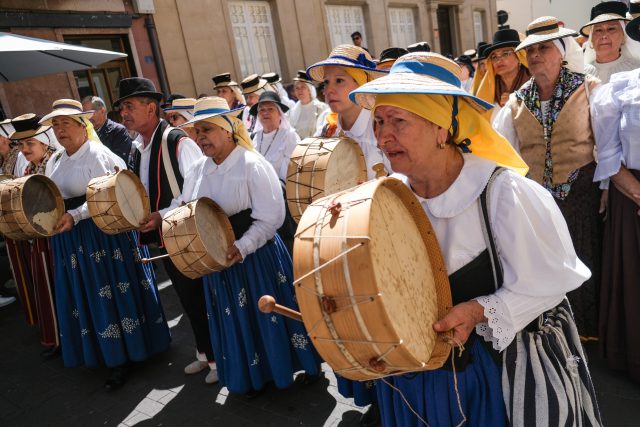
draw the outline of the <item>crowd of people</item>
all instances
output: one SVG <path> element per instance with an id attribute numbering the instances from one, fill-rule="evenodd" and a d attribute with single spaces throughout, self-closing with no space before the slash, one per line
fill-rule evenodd
<path id="1" fill-rule="evenodd" d="M 253 74 L 236 83 L 229 72 L 213 76 L 214 96 L 163 96 L 148 78 L 121 79 L 115 105 L 122 123 L 110 120 L 102 98 L 58 99 L 44 118 L 28 113 L 0 123 L 0 173 L 17 177 L 44 173 L 59 187 L 67 211 L 56 224 L 53 237 L 21 241 L 4 239 L 19 299 L 29 324 L 38 325 L 46 359 L 61 354 L 66 367 L 106 365 L 111 371 L 104 386 L 113 390 L 125 385 L 133 364 L 166 350 L 171 340 L 152 265 L 141 263 L 151 245 L 166 253 L 159 227 L 169 211 L 203 196 L 213 199 L 230 219 L 236 239 L 226 252 L 231 267 L 195 280 L 186 276 L 166 257 L 162 262 L 190 322 L 195 344 L 194 361 L 183 369 L 189 376 L 206 370 L 205 383 L 221 383 L 232 392 L 255 398 L 270 382 L 283 389 L 295 381 L 309 385 L 321 377 L 320 358 L 300 322 L 258 311 L 258 297 L 268 293 L 290 308 L 297 308 L 293 286 L 291 218 L 286 205 L 287 168 L 294 149 L 305 138 L 349 137 L 362 149 L 368 180 L 375 179 L 377 163 L 411 189 L 434 227 L 448 271 L 454 305 L 445 317 L 426 327 L 449 335 L 458 348 L 452 360 L 439 369 L 361 383 L 337 376 L 339 393 L 370 409 L 362 416 L 361 425 L 479 425 L 536 424 L 536 411 L 543 407 L 550 424 L 601 425 L 600 416 L 582 348 L 583 342 L 596 341 L 609 366 L 640 382 L 640 336 L 636 332 L 640 246 L 640 152 L 633 136 L 637 125 L 640 76 L 640 4 L 609 1 L 594 6 L 580 34 L 549 15 L 532 21 L 523 33 L 501 27 L 491 40 L 453 59 L 433 52 L 427 42 L 383 50 L 378 61 L 363 47 L 360 32 L 352 34 L 353 44 L 336 46 L 326 58 L 297 72 L 288 93 L 277 73 Z M 88 181 L 127 167 L 139 177 L 152 205 L 138 230 L 108 236 L 90 220 L 85 194 Z M 561 349 L 577 368 L 580 399 L 570 399 L 554 367 L 526 358 L 528 333 L 540 332 L 541 318 L 565 312 L 547 357 Z M 530 375 L 514 375 L 514 369 L 526 365 L 553 387 L 541 394 Z M 526 409 L 516 393 L 532 392 L 546 404 Z M 12 303 L 10 298 L 0 297 L 0 305 Z"/>

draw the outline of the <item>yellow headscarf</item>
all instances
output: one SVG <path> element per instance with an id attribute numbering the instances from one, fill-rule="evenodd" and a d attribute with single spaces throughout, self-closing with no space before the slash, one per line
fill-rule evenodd
<path id="1" fill-rule="evenodd" d="M 88 118 L 81 116 L 74 115 L 70 115 L 66 116 L 76 121 L 82 125 L 86 128 L 87 134 L 88 139 L 98 143 L 103 144 L 98 136 L 92 123 Z"/>
<path id="2" fill-rule="evenodd" d="M 491 104 L 496 104 L 498 100 L 495 99 L 495 91 L 496 81 L 495 83 L 496 75 L 491 60 L 487 59 L 486 64 L 486 68 L 487 70 L 479 85 L 478 89 L 475 95 L 480 98 Z M 515 53 L 518 60 L 521 64 L 528 68 L 528 63 L 526 59 L 526 54 L 525 49 L 515 52 Z"/>
<path id="3" fill-rule="evenodd" d="M 411 112 L 449 131 L 453 136 L 453 141 L 465 152 L 471 152 L 480 157 L 494 161 L 500 166 L 509 168 L 524 176 L 528 172 L 528 167 L 511 145 L 504 137 L 493 129 L 488 121 L 474 108 L 467 102 L 462 99 L 447 95 L 423 94 L 380 94 L 376 96 L 373 111 L 379 106 L 384 105 L 400 108 Z M 456 125 L 453 122 L 454 116 L 453 112 L 457 105 Z"/>
<path id="4" fill-rule="evenodd" d="M 204 120 L 220 127 L 231 133 L 236 143 L 243 148 L 249 151 L 255 151 L 249 134 L 243 122 L 234 115 L 230 114 L 228 115 L 221 115 L 212 117 Z"/>
<path id="5" fill-rule="evenodd" d="M 475 96 L 481 83 L 486 73 L 486 68 L 482 68 L 479 63 L 474 75 L 472 83 L 471 94 Z"/>
<path id="6" fill-rule="evenodd" d="M 363 85 L 371 80 L 370 76 L 364 71 L 360 69 L 349 67 L 341 67 L 357 82 L 358 86 L 362 86 Z"/>

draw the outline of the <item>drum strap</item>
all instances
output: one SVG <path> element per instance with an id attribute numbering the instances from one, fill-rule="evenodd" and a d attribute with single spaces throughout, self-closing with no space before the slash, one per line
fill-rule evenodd
<path id="1" fill-rule="evenodd" d="M 163 164 L 165 171 L 171 190 L 173 197 L 177 198 L 181 193 L 171 161 L 168 146 L 168 140 L 169 134 L 174 128 L 170 126 L 167 126 L 163 133 L 162 137 L 162 141 L 161 148 L 162 152 Z"/>

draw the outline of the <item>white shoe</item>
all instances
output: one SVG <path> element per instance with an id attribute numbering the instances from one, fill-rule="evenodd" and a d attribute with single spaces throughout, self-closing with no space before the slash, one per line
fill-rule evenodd
<path id="1" fill-rule="evenodd" d="M 15 297 L 4 297 L 0 295 L 0 307 L 4 307 L 16 301 Z"/>
<path id="2" fill-rule="evenodd" d="M 206 384 L 214 384 L 218 382 L 219 380 L 217 370 L 214 366 L 214 368 L 210 370 L 205 379 Z"/>
<path id="3" fill-rule="evenodd" d="M 208 367 L 208 363 L 209 362 L 196 360 L 188 365 L 184 368 L 184 373 L 190 375 L 198 373 Z"/>

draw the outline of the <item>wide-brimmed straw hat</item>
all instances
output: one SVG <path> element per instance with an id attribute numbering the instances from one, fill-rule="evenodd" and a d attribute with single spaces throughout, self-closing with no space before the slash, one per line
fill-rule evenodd
<path id="1" fill-rule="evenodd" d="M 193 124 L 193 123 L 209 119 L 217 116 L 236 115 L 234 114 L 245 107 L 234 108 L 236 109 L 230 109 L 227 101 L 223 98 L 214 96 L 197 99 L 193 111 L 194 118 L 179 126 L 180 127 L 185 127 Z"/>
<path id="2" fill-rule="evenodd" d="M 241 81 L 241 86 L 243 95 L 248 95 L 261 89 L 264 89 L 267 84 L 267 81 L 256 74 L 251 74 Z"/>
<path id="3" fill-rule="evenodd" d="M 239 86 L 238 82 L 233 81 L 230 73 L 222 73 L 212 77 L 212 80 L 214 84 L 214 89 L 217 89 L 223 87 Z"/>
<path id="4" fill-rule="evenodd" d="M 44 133 L 52 127 L 49 125 L 44 125 L 40 124 L 40 117 L 39 117 L 32 113 L 28 113 L 14 118 L 10 121 L 15 131 L 8 136 L 9 139 L 16 141 L 34 137 L 35 136 Z"/>
<path id="5" fill-rule="evenodd" d="M 149 79 L 137 77 L 130 78 L 122 79 L 119 82 L 119 90 L 120 98 L 115 101 L 113 105 L 117 109 L 121 102 L 128 98 L 135 97 L 146 97 L 154 99 L 161 102 L 164 97 L 164 95 L 156 90 L 155 84 Z"/>
<path id="6" fill-rule="evenodd" d="M 576 36 L 579 34 L 575 31 L 567 28 L 563 28 L 559 26 L 557 18 L 550 16 L 545 16 L 536 19 L 527 26 L 526 37 L 514 50 L 518 51 L 532 45 L 571 36 Z"/>
<path id="7" fill-rule="evenodd" d="M 197 99 L 191 98 L 179 98 L 173 100 L 172 104 L 168 107 L 163 110 L 166 112 L 170 111 L 183 110 L 193 110 Z"/>
<path id="8" fill-rule="evenodd" d="M 277 104 L 282 112 L 285 113 L 289 110 L 289 107 L 282 103 L 280 97 L 277 93 L 270 91 L 266 91 L 261 94 L 258 101 L 250 109 L 250 115 L 256 116 L 258 112 L 259 104 L 266 102 L 271 102 Z"/>
<path id="9" fill-rule="evenodd" d="M 313 83 L 312 79 L 308 76 L 305 70 L 298 70 L 296 75 L 297 76 L 293 78 L 293 81 L 299 81 L 307 83 Z"/>
<path id="10" fill-rule="evenodd" d="M 627 21 L 630 19 L 625 16 L 629 9 L 625 3 L 618 1 L 607 1 L 595 5 L 591 10 L 590 22 L 581 27 L 580 32 L 583 36 L 588 37 L 591 31 L 593 25 L 600 23 L 620 20 Z"/>
<path id="11" fill-rule="evenodd" d="M 521 42 L 519 33 L 515 30 L 511 29 L 500 29 L 494 33 L 492 43 L 485 48 L 483 54 L 484 52 L 485 57 L 489 57 L 492 52 L 497 49 L 510 47 L 515 49 Z"/>
<path id="12" fill-rule="evenodd" d="M 625 27 L 626 32 L 629 37 L 634 40 L 640 41 L 640 1 L 635 2 L 631 1 L 628 15 L 631 19 Z"/>
<path id="13" fill-rule="evenodd" d="M 84 111 L 80 102 L 73 99 L 60 99 L 53 102 L 52 107 L 52 112 L 44 116 L 40 121 L 41 124 L 50 125 L 52 118 L 62 116 L 70 116 L 89 119 L 93 114 L 95 110 L 90 110 Z"/>
<path id="14" fill-rule="evenodd" d="M 307 68 L 307 74 L 315 81 L 322 82 L 324 79 L 324 66 L 338 66 L 358 69 L 362 70 L 373 78 L 377 78 L 386 74 L 385 70 L 377 70 L 370 53 L 359 47 L 352 45 L 339 45 L 332 50 L 329 56 L 324 60 L 314 64 Z"/>
<path id="15" fill-rule="evenodd" d="M 490 110 L 494 106 L 470 94 L 461 88 L 460 73 L 460 66 L 453 61 L 437 53 L 415 52 L 403 56 L 396 61 L 388 75 L 372 81 L 351 92 L 349 96 L 352 101 L 366 109 L 372 109 L 375 103 L 375 96 L 382 94 L 424 94 L 457 96 L 464 100 L 481 112 Z"/>

